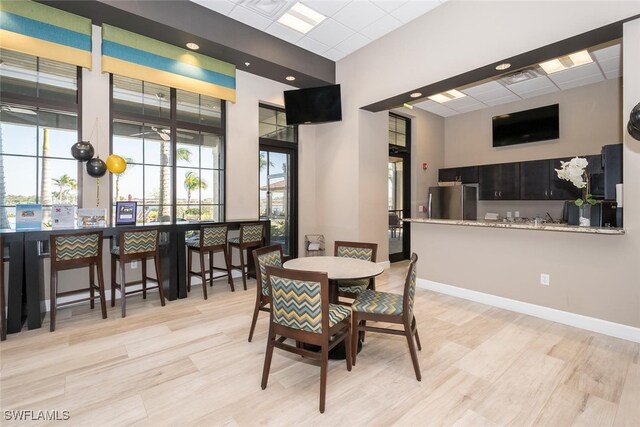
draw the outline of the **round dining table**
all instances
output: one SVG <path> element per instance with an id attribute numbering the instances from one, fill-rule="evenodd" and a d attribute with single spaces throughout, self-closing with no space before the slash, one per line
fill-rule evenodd
<path id="1" fill-rule="evenodd" d="M 307 257 L 291 259 L 283 264 L 284 268 L 308 271 L 326 272 L 328 276 L 330 286 L 329 291 L 329 298 L 331 303 L 338 303 L 338 285 L 337 281 L 347 279 L 351 280 L 356 279 L 371 278 L 379 275 L 384 271 L 383 267 L 373 262 L 359 259 L 343 257 L 327 256 L 316 256 L 312 257 Z"/>

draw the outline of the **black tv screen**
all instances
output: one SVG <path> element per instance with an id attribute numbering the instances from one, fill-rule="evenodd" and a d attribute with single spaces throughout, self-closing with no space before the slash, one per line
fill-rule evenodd
<path id="1" fill-rule="evenodd" d="M 284 91 L 284 96 L 287 125 L 309 124 L 316 123 L 324 123 L 342 120 L 341 99 L 340 85 L 325 86 L 295 90 Z"/>
<path id="2" fill-rule="evenodd" d="M 547 106 L 513 113 L 493 117 L 493 147 L 499 147 L 532 142 L 556 139 L 559 139 L 559 105 L 555 104 Z"/>

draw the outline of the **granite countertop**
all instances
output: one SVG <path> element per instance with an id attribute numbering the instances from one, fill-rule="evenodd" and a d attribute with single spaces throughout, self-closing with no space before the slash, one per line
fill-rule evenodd
<path id="1" fill-rule="evenodd" d="M 407 222 L 465 226 L 481 227 L 500 228 L 520 229 L 540 231 L 567 232 L 592 234 L 621 235 L 625 234 L 625 230 L 620 228 L 602 227 L 584 227 L 562 224 L 548 224 L 544 223 L 540 225 L 536 225 L 531 223 L 517 222 L 488 221 L 478 220 L 452 220 L 442 219 L 411 218 L 403 220 Z"/>

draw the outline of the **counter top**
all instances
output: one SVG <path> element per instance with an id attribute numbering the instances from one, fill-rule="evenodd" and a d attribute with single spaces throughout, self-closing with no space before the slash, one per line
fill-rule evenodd
<path id="1" fill-rule="evenodd" d="M 456 220 L 416 218 L 412 219 L 410 218 L 403 221 L 414 223 L 420 223 L 463 226 L 482 227 L 500 228 L 521 229 L 540 231 L 567 232 L 593 234 L 616 235 L 621 235 L 625 234 L 625 230 L 620 228 L 600 227 L 584 227 L 561 224 L 546 224 L 538 225 L 527 223 L 520 223 L 496 221 L 470 220 Z"/>

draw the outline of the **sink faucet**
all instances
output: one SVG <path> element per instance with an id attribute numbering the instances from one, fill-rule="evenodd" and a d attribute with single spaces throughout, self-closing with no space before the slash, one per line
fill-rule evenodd
<path id="1" fill-rule="evenodd" d="M 547 212 L 546 211 L 546 215 L 549 219 L 551 223 L 555 222 L 551 215 Z"/>

